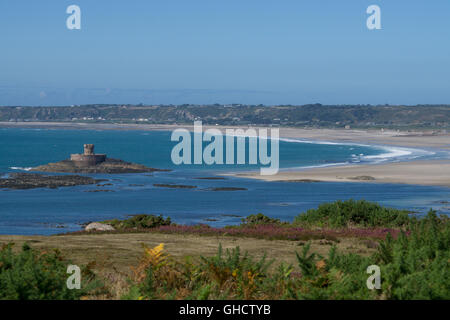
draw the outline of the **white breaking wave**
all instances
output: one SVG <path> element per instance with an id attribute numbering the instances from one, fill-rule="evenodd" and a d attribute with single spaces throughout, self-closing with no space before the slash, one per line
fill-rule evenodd
<path id="1" fill-rule="evenodd" d="M 335 142 L 327 141 L 304 140 L 303 139 L 283 138 L 279 138 L 280 141 L 298 143 L 312 144 L 325 145 L 341 145 L 358 146 L 371 147 L 371 145 L 362 144 L 358 143 Z"/>
<path id="2" fill-rule="evenodd" d="M 336 145 L 353 146 L 366 147 L 383 151 L 382 153 L 376 155 L 352 154 L 352 161 L 343 163 L 335 163 L 320 165 L 306 166 L 288 169 L 304 169 L 326 167 L 368 162 L 366 163 L 377 163 L 390 161 L 395 162 L 402 161 L 406 161 L 422 157 L 435 155 L 436 153 L 431 151 L 427 151 L 422 149 L 410 148 L 391 146 L 376 145 L 348 142 L 341 142 L 321 141 L 286 138 L 280 138 L 279 140 L 284 142 L 313 144 L 324 145 Z M 354 150 L 354 147 L 349 149 Z"/>
<path id="3" fill-rule="evenodd" d="M 420 157 L 436 155 L 436 152 L 428 151 L 421 149 L 400 147 L 392 146 L 376 145 L 353 142 L 342 142 L 314 140 L 287 138 L 280 137 L 275 140 L 291 143 L 315 144 L 318 145 L 336 145 L 365 147 L 384 151 L 382 153 L 375 155 L 370 155 L 358 154 L 360 155 L 351 154 L 352 161 L 343 163 L 334 163 L 319 165 L 307 166 L 292 168 L 283 168 L 286 169 L 297 169 L 301 168 L 304 169 L 343 165 L 347 165 L 353 163 L 369 162 L 376 163 L 388 161 L 395 161 L 395 162 L 415 159 Z M 249 136 L 254 138 L 265 139 L 276 139 L 269 136 L 265 137 L 253 136 Z M 245 135 L 239 135 L 234 133 L 228 135 L 235 137 L 250 137 Z M 350 150 L 354 150 L 354 148 L 350 148 Z"/>
<path id="4" fill-rule="evenodd" d="M 18 170 L 29 171 L 33 168 L 31 167 L 10 167 L 10 169 L 14 170 Z"/>
<path id="5" fill-rule="evenodd" d="M 298 167 L 280 168 L 280 171 L 285 171 L 301 169 L 307 169 L 320 168 L 336 166 L 339 166 L 348 165 L 352 163 L 348 162 L 340 162 L 325 164 L 304 166 Z"/>
<path id="6" fill-rule="evenodd" d="M 384 149 L 389 152 L 376 155 L 371 155 L 363 156 L 363 159 L 378 159 L 395 158 L 408 156 L 414 153 L 413 152 L 413 151 L 407 149 L 397 148 L 390 148 L 386 147 L 382 149 Z"/>
<path id="7" fill-rule="evenodd" d="M 396 147 L 386 147 L 384 146 L 380 147 L 376 146 L 377 148 L 381 148 L 387 151 L 387 152 L 381 154 L 375 155 L 369 155 L 361 157 L 364 160 L 373 160 L 377 162 L 389 160 L 395 160 L 404 159 L 409 160 L 425 156 L 431 156 L 435 154 L 435 152 L 427 151 L 420 149 L 416 149 Z"/>

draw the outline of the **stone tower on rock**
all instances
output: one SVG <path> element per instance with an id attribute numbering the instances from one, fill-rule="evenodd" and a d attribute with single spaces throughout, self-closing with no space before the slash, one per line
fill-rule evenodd
<path id="1" fill-rule="evenodd" d="M 77 166 L 84 167 L 96 165 L 105 161 L 106 161 L 106 154 L 95 154 L 94 149 L 94 145 L 92 144 L 84 144 L 84 153 L 82 154 L 72 154 L 70 160 L 74 162 Z"/>

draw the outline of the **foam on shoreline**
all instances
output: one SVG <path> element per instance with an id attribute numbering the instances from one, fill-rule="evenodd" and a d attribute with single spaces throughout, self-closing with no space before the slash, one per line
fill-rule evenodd
<path id="1" fill-rule="evenodd" d="M 29 171 L 33 168 L 31 167 L 9 167 L 10 169 L 15 170 Z"/>
<path id="2" fill-rule="evenodd" d="M 275 139 L 281 142 L 309 144 L 324 145 L 337 145 L 361 147 L 371 148 L 371 149 L 380 151 L 381 153 L 372 155 L 354 154 L 349 161 L 324 164 L 302 166 L 296 167 L 288 167 L 280 168 L 281 171 L 298 170 L 310 169 L 337 166 L 342 166 L 360 163 L 363 164 L 372 164 L 394 162 L 417 160 L 421 158 L 425 159 L 429 159 L 436 155 L 436 152 L 424 150 L 424 149 L 395 146 L 380 145 L 357 142 L 341 142 L 322 140 L 314 140 L 291 138 L 285 137 L 273 138 L 269 136 L 265 137 L 260 137 L 251 135 L 231 134 L 224 134 L 224 136 L 240 137 L 264 139 Z M 438 160 L 441 157 L 437 157 Z"/>
<path id="3" fill-rule="evenodd" d="M 374 155 L 366 155 L 362 154 L 358 155 L 353 155 L 352 160 L 344 163 L 335 163 L 323 165 L 307 166 L 292 168 L 286 168 L 289 169 L 304 169 L 325 167 L 334 166 L 345 165 L 364 162 L 368 164 L 372 163 L 389 162 L 406 161 L 424 157 L 430 157 L 436 154 L 435 152 L 414 148 L 399 147 L 365 144 L 361 143 L 343 142 L 321 141 L 286 138 L 280 138 L 279 140 L 284 142 L 297 143 L 328 145 L 340 145 L 353 146 L 366 147 L 378 150 L 382 150 L 385 152 Z"/>

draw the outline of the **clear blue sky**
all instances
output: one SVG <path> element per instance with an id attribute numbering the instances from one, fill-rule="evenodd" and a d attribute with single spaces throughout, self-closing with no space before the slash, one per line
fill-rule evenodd
<path id="1" fill-rule="evenodd" d="M 0 105 L 64 105 L 88 103 L 226 103 L 301 104 L 312 103 L 335 104 L 385 104 L 450 103 L 450 0 L 231 0 L 128 0 L 38 0 L 2 0 L 0 6 Z M 366 26 L 366 8 L 372 4 L 380 5 L 382 14 L 382 30 L 369 31 Z M 82 12 L 82 30 L 66 29 L 66 8 L 72 4 L 80 5 Z"/>

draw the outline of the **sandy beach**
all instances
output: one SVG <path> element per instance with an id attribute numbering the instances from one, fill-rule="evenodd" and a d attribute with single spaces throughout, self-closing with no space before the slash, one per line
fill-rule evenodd
<path id="1" fill-rule="evenodd" d="M 297 170 L 281 171 L 277 174 L 272 176 L 263 176 L 256 172 L 233 174 L 235 176 L 258 179 L 269 181 L 279 181 L 302 182 L 306 180 L 336 182 L 394 183 L 450 187 L 450 159 L 448 160 L 411 161 L 380 164 L 361 164 Z M 438 133 L 430 131 L 422 132 L 412 132 L 369 130 L 312 129 L 280 128 L 280 137 L 321 141 L 359 143 L 375 145 L 383 145 L 414 148 L 421 148 L 450 151 L 450 135 L 446 133 Z"/>
<path id="2" fill-rule="evenodd" d="M 429 185 L 450 187 L 450 161 L 437 160 L 435 161 L 416 161 L 381 164 L 340 166 L 301 170 L 303 171 L 281 171 L 277 174 L 272 176 L 261 176 L 258 172 L 254 173 L 252 172 L 232 175 L 248 178 L 261 179 L 267 181 L 284 181 L 297 182 L 318 181 L 341 182 L 389 183 L 395 183 L 421 185 Z"/>
<path id="3" fill-rule="evenodd" d="M 305 180 L 350 182 L 385 183 L 399 183 L 423 185 L 450 186 L 450 160 L 430 160 L 428 161 L 413 161 L 379 164 L 371 164 L 340 166 L 298 170 L 281 171 L 277 174 L 272 176 L 262 176 L 257 172 L 240 173 L 232 175 L 249 178 L 260 179 L 267 181 L 285 181 L 300 182 Z M 280 137 L 318 141 L 344 142 L 407 147 L 428 148 L 450 151 L 450 134 L 430 131 L 418 131 L 414 132 L 381 130 L 359 130 L 325 129 L 280 128 Z M 185 125 L 159 125 L 137 124 L 119 124 L 48 122 L 0 122 L 0 127 L 19 128 L 75 129 L 96 130 L 142 130 L 146 131 L 163 130 L 173 130 L 177 128 L 185 128 L 189 130 L 193 126 Z M 231 127 L 213 126 L 217 129 L 233 128 Z M 204 130 L 212 127 L 204 126 Z"/>

